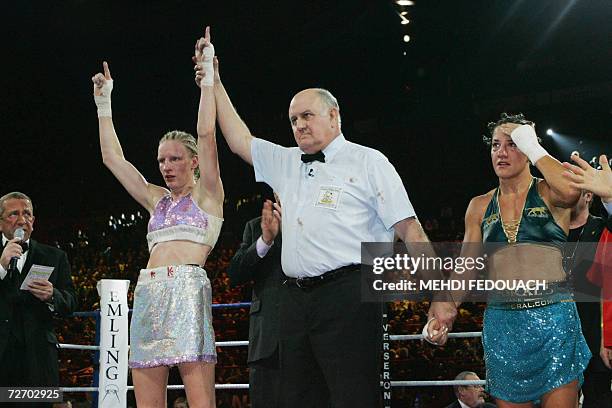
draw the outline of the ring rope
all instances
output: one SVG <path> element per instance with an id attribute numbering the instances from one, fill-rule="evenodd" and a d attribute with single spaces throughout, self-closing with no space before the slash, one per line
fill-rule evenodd
<path id="1" fill-rule="evenodd" d="M 426 380 L 416 381 L 390 381 L 391 387 L 414 387 L 468 385 L 486 385 L 486 380 Z M 99 351 L 101 346 L 71 344 L 61 343 L 57 347 L 64 349 Z M 423 334 L 412 334 L 408 335 L 390 335 L 389 338 L 392 341 L 423 340 Z M 99 387 L 60 387 L 62 391 L 66 393 L 75 392 L 97 392 Z M 221 341 L 215 342 L 215 346 L 220 347 L 233 347 L 248 346 L 249 341 Z M 482 332 L 460 332 L 456 333 L 449 333 L 447 338 L 474 338 L 482 336 Z M 250 307 L 251 302 L 241 302 L 239 303 L 217 304 L 212 304 L 212 308 L 239 308 Z M 248 389 L 250 384 L 215 384 L 215 389 Z M 95 317 L 99 315 L 100 311 L 91 311 L 89 312 L 76 312 L 71 315 L 75 317 Z M 167 389 L 174 390 L 179 390 L 184 389 L 184 385 L 167 385 Z M 127 389 L 132 391 L 134 387 L 129 385 Z"/>

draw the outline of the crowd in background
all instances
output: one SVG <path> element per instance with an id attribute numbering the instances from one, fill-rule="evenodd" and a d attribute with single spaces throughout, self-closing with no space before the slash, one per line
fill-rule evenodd
<path id="1" fill-rule="evenodd" d="M 71 261 L 73 281 L 80 303 L 80 311 L 91 311 L 99 309 L 99 298 L 95 284 L 101 279 L 125 279 L 131 281 L 127 304 L 132 305 L 133 293 L 139 270 L 147 265 L 148 252 L 144 236 L 148 219 L 139 212 L 127 215 L 122 214 L 93 222 L 85 227 L 68 232 L 54 231 L 54 235 L 61 237 L 55 244 L 67 251 Z M 392 341 L 391 346 L 391 378 L 395 380 L 450 380 L 459 372 L 466 370 L 474 371 L 484 378 L 483 354 L 480 338 L 451 339 L 446 347 L 437 347 L 418 341 Z M 220 240 L 208 259 L 206 267 L 213 285 L 213 303 L 226 304 L 250 301 L 250 285 L 231 286 L 226 270 L 233 255 L 240 242 L 243 225 L 235 221 L 234 225 L 226 223 Z M 60 354 L 60 384 L 65 387 L 92 386 L 94 374 L 95 359 L 90 351 L 64 350 Z M 397 301 L 388 304 L 389 334 L 415 334 L 420 332 L 427 318 L 428 302 Z M 453 401 L 452 387 L 393 387 L 392 394 L 394 406 L 441 407 Z M 217 341 L 244 340 L 248 338 L 249 307 L 215 307 L 213 311 L 214 324 Z M 216 384 L 248 383 L 248 373 L 246 367 L 247 347 L 225 347 L 218 350 L 218 362 L 216 368 Z M 432 241 L 460 241 L 462 237 L 462 223 L 447 206 L 435 217 L 424 217 L 421 221 Z M 95 345 L 95 319 L 91 317 L 72 317 L 63 321 L 58 334 L 61 343 Z M 454 331 L 481 331 L 484 304 L 466 303 L 460 310 Z M 217 407 L 244 408 L 249 407 L 247 390 L 217 390 Z M 245 220 L 257 215 L 257 210 L 261 202 L 258 196 L 238 202 L 236 208 L 242 206 L 238 220 Z M 70 393 L 64 398 L 72 401 L 72 406 L 89 406 L 93 395 L 83 393 Z M 175 399 L 184 395 L 184 391 L 172 390 L 168 392 L 169 407 Z M 181 384 L 177 369 L 170 372 L 169 384 Z M 128 402 L 135 407 L 133 393 L 128 392 Z"/>

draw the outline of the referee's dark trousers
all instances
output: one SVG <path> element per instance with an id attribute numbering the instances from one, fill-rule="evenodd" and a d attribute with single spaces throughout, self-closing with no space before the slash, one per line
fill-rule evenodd
<path id="1" fill-rule="evenodd" d="M 310 281 L 304 282 L 288 279 L 281 290 L 280 330 L 281 352 L 281 407 L 286 408 L 327 408 L 375 408 L 380 406 L 380 373 L 382 338 L 382 328 L 381 303 L 363 302 L 361 298 L 360 264 L 342 268 L 339 273 L 331 272 L 331 278 L 315 282 Z"/>

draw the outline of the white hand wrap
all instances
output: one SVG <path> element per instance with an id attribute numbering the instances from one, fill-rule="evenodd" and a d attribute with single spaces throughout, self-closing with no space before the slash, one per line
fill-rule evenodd
<path id="1" fill-rule="evenodd" d="M 113 80 L 106 80 L 104 84 L 101 89 L 102 93 L 101 95 L 97 96 L 94 95 L 94 99 L 97 109 L 98 117 L 112 117 L 111 102 L 111 95 L 113 87 Z"/>
<path id="2" fill-rule="evenodd" d="M 431 344 L 435 345 L 439 345 L 437 343 L 430 339 L 432 338 L 429 337 L 429 333 L 428 329 L 429 325 L 435 318 L 430 318 L 432 319 L 429 319 L 423 328 L 422 333 L 424 341 L 425 340 Z M 434 329 L 433 334 L 436 335 L 437 333 L 436 329 L 435 331 Z"/>
<path id="3" fill-rule="evenodd" d="M 511 133 L 511 138 L 521 152 L 525 154 L 533 165 L 541 158 L 548 155 L 547 151 L 540 145 L 537 139 L 537 136 L 533 127 L 525 124 L 518 127 Z"/>
<path id="4" fill-rule="evenodd" d="M 201 81 L 201 86 L 205 86 L 210 87 L 214 86 L 214 71 L 213 62 L 215 53 L 214 46 L 210 44 L 204 48 L 202 52 L 203 56 L 202 61 L 198 62 L 203 68 L 205 75 Z"/>

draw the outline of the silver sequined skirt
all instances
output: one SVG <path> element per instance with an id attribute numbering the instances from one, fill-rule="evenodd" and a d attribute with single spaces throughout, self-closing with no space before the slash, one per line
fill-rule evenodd
<path id="1" fill-rule="evenodd" d="M 212 302 L 211 285 L 205 270 L 198 266 L 190 265 L 176 265 L 141 270 L 135 291 L 133 311 L 130 328 L 130 347 L 129 368 L 148 368 L 160 366 L 171 366 L 187 362 L 202 362 L 216 363 L 215 339 L 212 324 Z"/>

